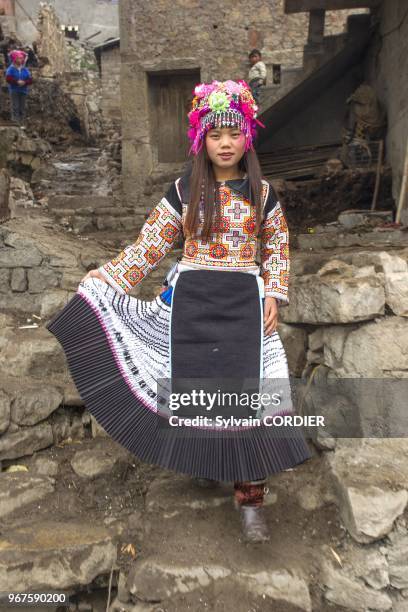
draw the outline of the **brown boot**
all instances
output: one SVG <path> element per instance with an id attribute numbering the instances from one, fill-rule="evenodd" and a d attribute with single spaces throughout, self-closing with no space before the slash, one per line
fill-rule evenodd
<path id="1" fill-rule="evenodd" d="M 252 543 L 269 541 L 270 537 L 268 531 L 265 515 L 264 502 L 264 495 L 267 490 L 265 486 L 265 481 L 243 482 L 236 482 L 234 485 L 235 494 L 234 495 L 235 506 L 239 510 L 241 519 L 242 530 L 245 541 Z"/>

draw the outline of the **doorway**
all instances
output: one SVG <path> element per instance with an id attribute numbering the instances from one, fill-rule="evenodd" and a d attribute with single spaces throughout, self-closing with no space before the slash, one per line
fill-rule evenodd
<path id="1" fill-rule="evenodd" d="M 170 71 L 148 74 L 150 124 L 152 140 L 157 149 L 157 162 L 164 163 L 182 162 L 186 160 L 190 146 L 187 136 L 188 123 L 187 114 L 189 112 L 195 85 L 200 82 L 200 69 L 185 71 Z"/>

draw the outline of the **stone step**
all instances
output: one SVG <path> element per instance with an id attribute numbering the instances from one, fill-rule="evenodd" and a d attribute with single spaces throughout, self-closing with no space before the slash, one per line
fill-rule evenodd
<path id="1" fill-rule="evenodd" d="M 393 248 L 401 246 L 406 246 L 408 241 L 408 231 L 401 229 L 387 229 L 374 231 L 350 232 L 343 228 L 343 231 L 326 231 L 317 233 L 305 234 L 297 234 L 294 240 L 294 246 L 301 250 L 310 251 L 315 250 L 354 247 L 389 247 Z"/>
<path id="2" fill-rule="evenodd" d="M 49 197 L 48 206 L 51 211 L 62 209 L 71 209 L 75 210 L 83 208 L 91 209 L 95 210 L 100 208 L 113 207 L 115 203 L 113 196 L 105 196 L 89 195 L 85 196 L 73 195 L 54 195 Z"/>
<path id="3" fill-rule="evenodd" d="M 2 590 L 7 592 L 32 591 L 64 590 L 77 585 L 88 585 L 98 576 L 109 574 L 117 559 L 117 548 L 114 538 L 104 526 L 94 522 L 67 520 L 59 522 L 45 518 L 41 521 L 33 522 L 14 528 L 10 528 L 2 535 L 0 547 L 0 582 Z"/>
<path id="4" fill-rule="evenodd" d="M 160 602 L 160 607 L 167 610 L 203 609 L 231 609 L 243 612 L 250 610 L 272 610 L 282 612 L 296 612 L 323 609 L 314 587 L 320 561 L 322 543 L 333 538 L 332 546 L 341 532 L 333 509 L 331 493 L 323 489 L 321 479 L 315 458 L 311 463 L 275 475 L 269 482 L 270 492 L 265 499 L 265 510 L 272 540 L 259 546 L 246 546 L 242 540 L 239 514 L 234 507 L 232 483 L 220 483 L 215 489 L 201 489 L 188 476 L 163 474 L 152 481 L 146 496 L 146 516 L 143 555 L 126 571 L 122 571 L 119 579 L 118 598 L 112 605 L 111 612 L 118 612 L 120 607 L 130 611 L 136 602 Z"/>
<path id="5" fill-rule="evenodd" d="M 130 593 L 126 596 L 126 589 L 120 589 L 121 594 L 125 591 L 125 598 L 147 601 L 172 602 L 172 610 L 205 609 L 234 610 L 238 612 L 246 612 L 250 610 L 269 610 L 291 612 L 312 612 L 312 604 L 307 582 L 302 575 L 283 568 L 272 570 L 267 567 L 258 571 L 238 571 L 229 564 L 224 565 L 216 562 L 202 564 L 194 562 L 181 565 L 173 563 L 170 558 L 156 559 L 146 559 L 136 565 L 125 582 Z M 111 612 L 119 611 L 123 606 L 123 602 L 119 599 L 111 606 Z M 213 607 L 222 603 L 228 607 Z M 146 609 L 156 610 L 156 607 Z"/>

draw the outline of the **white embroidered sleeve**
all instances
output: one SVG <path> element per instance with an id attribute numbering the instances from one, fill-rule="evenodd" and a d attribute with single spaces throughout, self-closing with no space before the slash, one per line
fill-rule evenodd
<path id="1" fill-rule="evenodd" d="M 119 293 L 126 294 L 146 277 L 159 263 L 174 246 L 180 236 L 182 228 L 181 215 L 169 201 L 166 196 L 159 202 L 142 227 L 140 234 L 135 243 L 128 246 L 115 258 L 99 267 L 98 270 Z"/>
<path id="2" fill-rule="evenodd" d="M 284 302 L 288 302 L 288 286 L 290 266 L 289 251 L 289 232 L 286 220 L 279 201 L 277 201 L 274 207 L 267 215 L 262 225 L 261 240 L 261 250 L 262 276 L 264 280 L 265 288 L 265 296 L 272 296 Z"/>

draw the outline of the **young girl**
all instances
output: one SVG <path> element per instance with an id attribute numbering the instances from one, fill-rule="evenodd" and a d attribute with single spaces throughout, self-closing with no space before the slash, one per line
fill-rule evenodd
<path id="1" fill-rule="evenodd" d="M 9 53 L 11 63 L 6 72 L 6 78 L 9 88 L 11 104 L 11 116 L 12 120 L 22 125 L 24 121 L 25 117 L 26 101 L 28 93 L 28 86 L 32 84 L 32 80 L 31 73 L 25 65 L 28 57 L 27 53 L 20 50 L 14 50 Z"/>
<path id="2" fill-rule="evenodd" d="M 118 256 L 84 276 L 74 297 L 47 327 L 60 341 L 66 353 L 72 376 L 88 409 L 112 437 L 143 460 L 196 477 L 202 485 L 225 481 L 234 483 L 235 505 L 240 511 L 245 539 L 253 542 L 269 539 L 263 506 L 266 476 L 296 466 L 312 456 L 301 433 L 273 434 L 273 427 L 265 427 L 265 416 L 294 414 L 289 391 L 278 404 L 259 405 L 260 390 L 273 381 L 282 387 L 289 378 L 286 355 L 277 331 L 278 305 L 288 301 L 288 231 L 284 214 L 272 186 L 263 179 L 253 144 L 257 123 L 257 106 L 245 81 L 215 82 L 197 85 L 189 118 L 194 163 L 190 173 L 176 180 L 146 221 L 136 242 L 125 248 Z M 144 279 L 183 235 L 184 241 L 183 255 L 167 277 L 167 289 L 149 303 L 127 295 L 129 291 Z M 256 261 L 258 235 L 261 239 L 261 266 Z"/>

